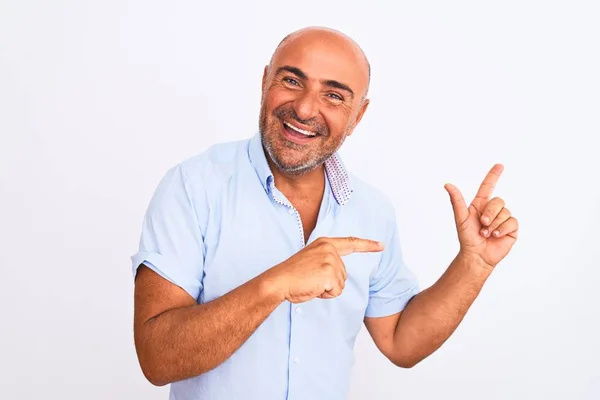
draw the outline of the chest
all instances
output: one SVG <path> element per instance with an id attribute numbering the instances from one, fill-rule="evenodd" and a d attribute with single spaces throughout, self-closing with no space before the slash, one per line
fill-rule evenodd
<path id="1" fill-rule="evenodd" d="M 321 208 L 299 203 L 292 207 L 269 201 L 253 202 L 243 201 L 221 202 L 230 206 L 212 215 L 207 227 L 205 239 L 205 254 L 200 302 L 208 302 L 225 294 L 284 261 L 302 249 L 305 245 L 319 237 L 369 236 L 369 227 L 339 209 L 337 205 Z M 314 302 L 324 316 L 337 313 L 354 316 L 354 320 L 361 320 L 368 302 L 370 276 L 379 263 L 379 254 L 357 253 L 343 257 L 348 277 L 343 294 L 334 300 Z"/>
<path id="2" fill-rule="evenodd" d="M 318 220 L 320 208 L 320 203 L 307 201 L 300 201 L 293 203 L 295 204 L 294 208 L 298 215 L 297 215 L 299 226 L 301 226 L 305 242 L 307 242 L 315 228 Z"/>

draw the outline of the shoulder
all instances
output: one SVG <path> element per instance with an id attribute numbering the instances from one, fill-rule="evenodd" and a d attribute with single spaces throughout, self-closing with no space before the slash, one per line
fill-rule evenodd
<path id="1" fill-rule="evenodd" d="M 205 150 L 177 164 L 173 169 L 179 171 L 185 184 L 192 191 L 201 185 L 204 189 L 226 181 L 233 175 L 239 162 L 247 159 L 247 153 L 248 139 L 243 140 L 239 140 L 214 144 L 209 147 Z"/>
<path id="2" fill-rule="evenodd" d="M 237 165 L 245 159 L 247 150 L 247 139 L 238 141 L 215 144 L 203 151 L 173 166 L 165 173 L 157 187 L 151 201 L 148 212 L 150 215 L 163 212 L 168 209 L 170 213 L 179 212 L 194 214 L 203 232 L 206 228 L 208 216 L 214 202 L 215 197 L 235 173 Z"/>
<path id="3" fill-rule="evenodd" d="M 163 176 L 160 181 L 153 197 L 153 204 L 162 203 L 169 200 L 180 199 L 176 201 L 193 205 L 197 211 L 206 210 L 210 207 L 211 201 L 231 179 L 238 170 L 237 166 L 247 160 L 247 149 L 248 139 L 221 143 L 212 145 L 203 151 L 172 166 Z"/>

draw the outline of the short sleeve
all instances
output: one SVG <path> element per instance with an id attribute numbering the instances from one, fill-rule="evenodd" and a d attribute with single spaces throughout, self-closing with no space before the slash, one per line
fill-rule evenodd
<path id="1" fill-rule="evenodd" d="M 388 226 L 384 242 L 384 247 L 380 263 L 376 270 L 371 277 L 369 289 L 369 300 L 365 314 L 366 317 L 381 317 L 395 314 L 402 311 L 411 299 L 419 292 L 419 288 L 417 280 L 412 271 L 406 266 L 402 255 L 397 225 L 394 218 Z"/>
<path id="2" fill-rule="evenodd" d="M 134 278 L 140 265 L 144 264 L 164 278 L 183 289 L 191 296 L 197 300 L 202 289 L 202 280 L 204 261 L 204 249 L 201 231 L 194 205 L 188 194 L 185 179 L 181 167 L 177 166 L 168 171 L 159 184 L 151 200 L 144 217 L 138 252 L 131 257 Z"/>

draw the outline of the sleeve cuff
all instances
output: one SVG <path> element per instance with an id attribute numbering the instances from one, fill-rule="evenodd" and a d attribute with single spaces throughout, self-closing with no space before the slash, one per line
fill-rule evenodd
<path id="1" fill-rule="evenodd" d="M 414 287 L 404 292 L 397 297 L 384 299 L 378 298 L 371 298 L 365 312 L 365 317 L 383 317 L 399 313 L 405 308 L 408 303 L 419 291 L 418 287 Z"/>
<path id="2" fill-rule="evenodd" d="M 193 298 L 197 300 L 203 285 L 196 278 L 184 276 L 182 268 L 177 260 L 158 253 L 140 252 L 131 257 L 132 263 L 132 271 L 134 279 L 140 265 L 143 264 L 173 284 L 179 286 L 189 294 Z"/>

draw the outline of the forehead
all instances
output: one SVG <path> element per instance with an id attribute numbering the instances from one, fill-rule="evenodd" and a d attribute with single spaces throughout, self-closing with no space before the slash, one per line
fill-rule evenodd
<path id="1" fill-rule="evenodd" d="M 365 89 L 368 81 L 368 70 L 365 59 L 360 50 L 350 42 L 338 37 L 320 36 L 313 35 L 291 39 L 280 47 L 273 58 L 273 71 L 282 66 L 292 66 L 300 69 L 312 80 L 335 80 L 351 86 L 355 92 L 359 93 Z"/>

